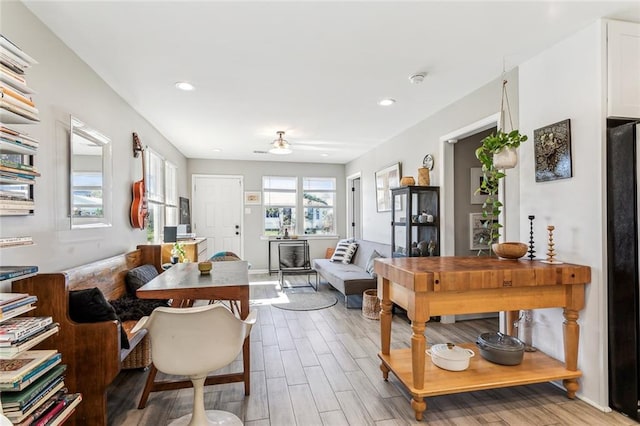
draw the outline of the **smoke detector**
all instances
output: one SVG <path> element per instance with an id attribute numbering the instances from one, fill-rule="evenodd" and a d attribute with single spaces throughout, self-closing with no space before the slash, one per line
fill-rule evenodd
<path id="1" fill-rule="evenodd" d="M 427 74 L 426 72 L 419 72 L 421 73 L 417 73 L 409 77 L 409 81 L 413 84 L 419 84 L 423 82 Z"/>

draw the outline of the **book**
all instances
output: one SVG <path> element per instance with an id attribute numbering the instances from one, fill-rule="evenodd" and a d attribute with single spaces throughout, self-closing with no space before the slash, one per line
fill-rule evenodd
<path id="1" fill-rule="evenodd" d="M 18 90 L 12 89 L 1 83 L 0 84 L 0 92 L 1 92 L 5 95 L 10 96 L 21 102 L 22 102 L 32 107 L 36 107 L 33 101 L 29 98 L 20 93 L 19 92 Z"/>
<path id="2" fill-rule="evenodd" d="M 3 410 L 6 413 L 10 411 L 19 411 L 23 410 L 27 407 L 32 406 L 36 399 L 57 385 L 56 384 L 61 383 L 64 377 L 63 374 L 67 368 L 66 364 L 61 364 L 52 369 L 46 374 L 37 380 L 24 390 L 19 392 L 4 392 L 0 395 L 0 399 Z"/>
<path id="3" fill-rule="evenodd" d="M 4 165 L 0 165 L 0 171 L 16 173 L 19 175 L 24 175 L 39 176 L 41 175 L 37 172 L 29 170 L 18 169 L 10 167 Z"/>
<path id="4" fill-rule="evenodd" d="M 29 426 L 46 414 L 68 391 L 64 386 L 62 389 L 57 392 L 40 405 L 28 416 L 19 423 L 15 424 L 17 426 Z"/>
<path id="5" fill-rule="evenodd" d="M 32 210 L 24 209 L 0 209 L 0 216 L 15 216 L 28 215 L 32 214 Z"/>
<path id="6" fill-rule="evenodd" d="M 36 171 L 36 169 L 33 165 L 12 161 L 1 158 L 0 159 L 0 165 L 17 169 L 24 170 L 32 171 Z"/>
<path id="7" fill-rule="evenodd" d="M 39 63 L 37 61 L 25 52 L 14 43 L 7 38 L 3 35 L 0 35 L 0 45 L 17 56 L 23 61 L 29 65 L 35 64 Z"/>
<path id="8" fill-rule="evenodd" d="M 0 98 L 0 108 L 11 112 L 29 120 L 38 122 L 39 120 L 38 115 L 31 112 L 21 107 L 8 102 L 4 98 Z"/>
<path id="9" fill-rule="evenodd" d="M 0 293 L 0 306 L 15 302 L 19 300 L 23 299 L 29 296 L 27 293 Z M 2 269 L 3 268 L 5 267 L 0 267 L 0 274 Z M 24 274 L 19 274 L 15 276 L 23 275 Z M 0 324 L 1 327 L 3 325 L 1 324 Z"/>
<path id="10" fill-rule="evenodd" d="M 0 383 L 14 383 L 22 379 L 42 364 L 43 364 L 58 353 L 54 350 L 34 350 L 32 351 L 27 351 L 12 359 L 0 359 Z"/>
<path id="11" fill-rule="evenodd" d="M 50 386 L 39 394 L 24 407 L 18 409 L 10 408 L 4 411 L 4 415 L 13 422 L 20 422 L 36 410 L 41 405 L 65 386 L 64 381 L 64 377 L 61 376 L 52 382 Z"/>
<path id="12" fill-rule="evenodd" d="M 29 304 L 27 305 L 21 306 L 8 312 L 4 313 L 0 311 L 0 319 L 4 320 L 15 317 L 32 310 L 36 307 L 34 304 Z"/>
<path id="13" fill-rule="evenodd" d="M 28 373 L 22 378 L 11 383 L 0 383 L 0 392 L 12 392 L 21 391 L 41 377 L 57 365 L 61 363 L 61 353 L 57 353 L 51 357 Z"/>
<path id="14" fill-rule="evenodd" d="M 63 409 L 45 422 L 43 424 L 41 419 L 33 426 L 59 426 L 63 424 L 70 416 L 75 410 L 75 408 L 82 400 L 82 394 L 78 393 L 64 395 L 62 399 L 63 403 Z"/>
<path id="15" fill-rule="evenodd" d="M 0 247 L 7 247 L 25 245 L 31 245 L 35 243 L 32 241 L 18 241 L 14 242 L 0 243 Z"/>
<path id="16" fill-rule="evenodd" d="M 48 316 L 46 317 L 27 317 L 13 318 L 0 323 L 0 343 L 8 342 L 9 343 L 20 341 L 36 333 L 53 322 L 52 317 Z M 0 301 L 2 295 L 6 293 L 0 293 Z"/>
<path id="17" fill-rule="evenodd" d="M 0 97 L 3 101 L 30 112 L 35 115 L 39 114 L 39 110 L 35 107 L 30 104 L 32 103 L 27 103 L 18 98 L 12 96 L 3 91 L 0 91 Z"/>
<path id="18" fill-rule="evenodd" d="M 0 305 L 0 310 L 4 313 L 13 309 L 20 307 L 24 305 L 35 303 L 37 300 L 37 296 L 28 295 L 13 301 Z M 11 278 L 14 278 L 18 276 L 25 275 L 32 272 L 26 272 L 26 273 L 15 275 Z M 35 270 L 37 271 L 37 267 Z"/>
<path id="19" fill-rule="evenodd" d="M 0 266 L 0 280 L 11 279 L 20 276 L 35 273 L 39 270 L 37 266 Z M 17 294 L 15 293 L 0 293 L 0 306 L 8 304 L 4 301 L 8 298 L 12 298 L 9 294 Z M 13 238 L 2 239 L 4 243 L 4 241 L 12 242 L 25 241 L 31 237 L 17 237 Z M 17 297 L 13 297 L 13 298 L 18 299 Z M 23 297 L 18 298 L 22 299 Z"/>
<path id="20" fill-rule="evenodd" d="M 12 345 L 7 347 L 0 347 L 0 357 L 6 357 L 15 356 L 24 351 L 27 350 L 55 334 L 59 332 L 59 326 L 56 322 L 48 326 L 44 329 L 38 333 L 32 336 L 28 339 L 17 344 Z"/>

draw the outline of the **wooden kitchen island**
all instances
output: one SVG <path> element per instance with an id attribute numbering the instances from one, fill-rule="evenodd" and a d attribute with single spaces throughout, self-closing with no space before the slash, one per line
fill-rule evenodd
<path id="1" fill-rule="evenodd" d="M 375 260 L 375 270 L 378 275 L 378 295 L 381 300 L 381 368 L 385 381 L 390 371 L 405 385 L 413 397 L 411 404 L 417 420 L 421 420 L 426 407 L 425 397 L 558 380 L 562 380 L 569 398 L 574 398 L 579 386 L 577 380 L 582 374 L 577 368 L 579 328 L 577 323 L 578 313 L 584 306 L 584 288 L 591 278 L 590 267 L 572 264 L 547 264 L 539 261 L 519 260 L 504 260 L 487 257 L 411 257 L 407 258 L 379 258 Z M 485 361 L 476 349 L 477 356 L 471 358 L 469 369 L 461 372 L 453 372 L 440 369 L 430 362 L 425 363 L 426 339 L 424 335 L 426 323 L 431 316 L 543 308 L 563 307 L 565 320 L 563 324 L 565 363 L 558 361 L 540 352 L 525 352 L 522 364 L 515 366 L 504 366 Z M 411 349 L 390 350 L 392 308 L 393 302 L 406 310 L 412 326 Z M 459 346 L 475 348 L 473 342 Z"/>

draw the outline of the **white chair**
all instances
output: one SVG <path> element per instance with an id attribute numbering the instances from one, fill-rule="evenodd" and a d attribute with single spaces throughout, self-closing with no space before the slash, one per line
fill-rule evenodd
<path id="1" fill-rule="evenodd" d="M 145 317 L 136 325 L 136 329 L 148 329 L 151 346 L 151 357 L 156 368 L 166 374 L 188 376 L 193 384 L 194 392 L 193 413 L 174 420 L 169 424 L 173 426 L 184 425 L 194 426 L 213 425 L 243 425 L 242 421 L 232 413 L 216 410 L 204 410 L 204 383 L 208 373 L 230 364 L 241 353 L 243 344 L 256 320 L 257 311 L 251 312 L 247 319 L 243 321 L 234 316 L 223 304 L 217 304 L 186 308 L 172 308 L 164 307 L 156 308 L 149 317 Z"/>

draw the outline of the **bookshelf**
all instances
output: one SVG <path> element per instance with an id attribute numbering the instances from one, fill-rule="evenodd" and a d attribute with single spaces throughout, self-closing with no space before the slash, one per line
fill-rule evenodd
<path id="1" fill-rule="evenodd" d="M 34 164 L 39 142 L 21 129 L 21 125 L 39 123 L 39 112 L 30 96 L 35 92 L 28 86 L 25 76 L 26 71 L 33 65 L 38 64 L 35 60 L 2 34 L 0 34 L 0 193 L 0 218 L 8 216 L 29 216 L 35 214 L 34 191 L 35 179 L 40 176 Z M 0 248 L 6 247 L 0 243 Z"/>
<path id="2" fill-rule="evenodd" d="M 37 298 L 28 294 L 10 293 L 0 293 L 0 424 L 16 424 L 20 423 L 62 425 L 71 416 L 82 399 L 82 395 L 68 392 L 65 386 L 64 377 L 67 366 L 62 363 L 61 354 L 55 349 L 41 350 L 33 349 L 42 342 L 59 332 L 59 325 L 54 323 L 52 317 L 19 316 L 36 308 Z M 3 289 L 6 282 L 34 275 L 37 270 L 36 266 L 10 267 L 0 267 L 0 281 Z"/>

